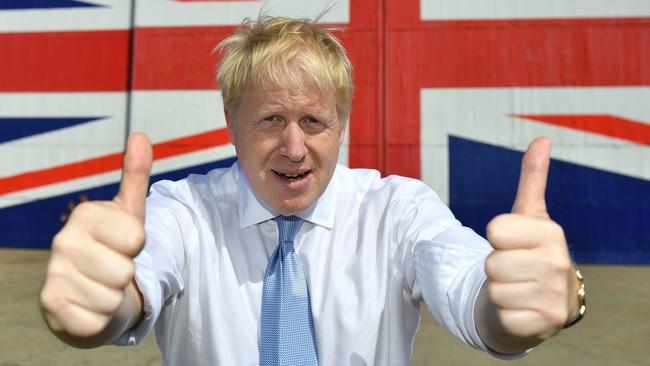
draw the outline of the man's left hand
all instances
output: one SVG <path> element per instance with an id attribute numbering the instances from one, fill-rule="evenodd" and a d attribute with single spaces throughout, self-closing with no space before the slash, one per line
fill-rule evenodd
<path id="1" fill-rule="evenodd" d="M 505 332 L 511 336 L 531 339 L 533 345 L 549 338 L 562 329 L 569 316 L 577 311 L 577 282 L 562 227 L 549 218 L 544 197 L 550 158 L 551 142 L 545 138 L 537 138 L 529 146 L 523 158 L 517 195 L 511 213 L 497 216 L 487 225 L 487 238 L 495 250 L 486 260 L 485 267 L 488 278 L 487 291 L 490 300 L 495 306 L 501 324 Z"/>

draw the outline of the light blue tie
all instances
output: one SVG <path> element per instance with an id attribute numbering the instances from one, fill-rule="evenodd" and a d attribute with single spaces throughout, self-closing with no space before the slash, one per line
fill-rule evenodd
<path id="1" fill-rule="evenodd" d="M 265 275 L 262 297 L 260 344 L 260 366 L 311 365 L 318 365 L 314 329 L 309 294 L 303 270 L 294 248 L 294 238 L 303 221 L 295 216 L 278 216 L 276 220 L 279 233 L 279 243 L 269 260 Z"/>

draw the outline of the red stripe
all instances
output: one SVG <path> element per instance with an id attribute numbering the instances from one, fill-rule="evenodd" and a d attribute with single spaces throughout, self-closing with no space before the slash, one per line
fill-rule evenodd
<path id="1" fill-rule="evenodd" d="M 111 30 L 107 31 L 80 31 L 24 33 L 0 33 L 0 92 L 32 92 L 55 91 L 69 92 L 80 91 L 122 91 L 127 89 L 128 46 L 129 36 L 128 30 Z"/>
<path id="2" fill-rule="evenodd" d="M 420 86 L 428 87 L 542 86 L 595 86 L 650 85 L 650 63 L 642 61 L 650 59 L 650 32 L 650 18 L 635 19 L 598 19 L 526 20 L 420 22 L 419 26 L 409 30 L 390 28 L 387 34 L 390 54 L 387 65 L 401 76 L 414 73 Z M 140 89 L 209 89 L 215 86 L 214 78 L 217 55 L 212 54 L 212 50 L 219 41 L 232 33 L 234 26 L 206 27 L 190 27 L 138 28 L 136 32 L 136 56 L 135 88 Z M 351 29 L 346 32 L 360 34 L 367 31 Z"/>
<path id="3" fill-rule="evenodd" d="M 163 90 L 174 89 L 179 90 L 212 89 L 218 87 L 215 77 L 217 64 L 220 59 L 219 54 L 213 51 L 220 41 L 233 34 L 238 26 L 230 25 L 228 26 L 191 26 L 169 27 L 147 27 L 137 28 L 135 34 L 136 51 L 134 57 L 134 83 L 133 88 L 137 90 Z"/>
<path id="4" fill-rule="evenodd" d="M 650 125 L 644 123 L 609 115 L 529 115 L 513 114 L 512 116 L 555 125 L 617 138 L 646 145 L 650 145 Z"/>
<path id="5" fill-rule="evenodd" d="M 214 47 L 223 39 L 232 34 L 236 26 L 184 26 L 182 27 L 160 27 L 138 28 L 135 33 L 136 51 L 134 57 L 134 81 L 133 88 L 141 90 L 194 89 L 212 89 L 216 87 L 215 74 L 218 55 L 213 52 Z"/>
<path id="6" fill-rule="evenodd" d="M 32 172 L 25 173 L 0 179 L 0 194 L 4 194 L 42 186 L 91 176 L 121 169 L 123 154 L 120 152 L 96 158 Z M 216 146 L 227 144 L 229 140 L 227 129 L 223 128 L 199 134 L 158 143 L 153 146 L 154 160 L 157 160 L 210 148 Z"/>
<path id="7" fill-rule="evenodd" d="M 385 81 L 380 77 L 384 69 L 381 65 L 383 55 L 380 47 L 384 41 L 379 37 L 380 17 L 385 9 L 379 9 L 381 2 L 351 0 L 350 5 L 350 24 L 346 26 L 346 30 L 338 34 L 348 51 L 349 56 L 354 67 L 354 82 L 355 86 L 352 109 L 350 119 L 349 166 L 382 169 L 384 165 L 384 115 L 380 112 L 382 105 L 377 103 L 383 100 Z"/>
<path id="8" fill-rule="evenodd" d="M 394 43 L 402 45 L 393 51 L 411 50 L 408 64 L 421 73 L 420 86 L 432 87 L 575 86 L 613 86 L 650 85 L 650 63 L 645 61 L 650 59 L 650 48 L 645 46 L 650 44 L 650 18 L 633 19 L 566 19 L 422 22 L 418 30 L 413 32 L 392 31 Z"/>
<path id="9" fill-rule="evenodd" d="M 450 87 L 573 86 L 609 86 L 650 85 L 650 48 L 644 45 L 650 44 L 650 18 L 506 20 L 449 21 L 422 21 L 419 17 L 419 0 L 389 0 L 387 12 L 389 18 L 386 99 L 388 103 L 386 139 L 386 164 L 381 168 L 383 174 L 397 174 L 420 178 L 420 91 L 424 88 Z"/>

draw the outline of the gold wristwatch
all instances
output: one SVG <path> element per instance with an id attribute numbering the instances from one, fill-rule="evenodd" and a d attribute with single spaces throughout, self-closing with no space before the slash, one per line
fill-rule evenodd
<path id="1" fill-rule="evenodd" d="M 579 284 L 579 288 L 577 293 L 578 297 L 579 305 L 579 310 L 577 314 L 573 317 L 567 320 L 564 326 L 564 329 L 568 328 L 572 326 L 582 319 L 586 311 L 586 299 L 585 301 L 586 294 L 584 282 L 583 277 L 580 271 L 576 267 L 576 276 Z"/>

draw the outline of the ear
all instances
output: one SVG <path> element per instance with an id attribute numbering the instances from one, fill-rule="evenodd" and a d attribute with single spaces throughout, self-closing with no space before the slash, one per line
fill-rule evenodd
<path id="1" fill-rule="evenodd" d="M 224 113 L 228 130 L 229 139 L 231 143 L 231 144 L 235 145 L 234 133 L 233 128 L 232 118 L 230 113 L 228 110 L 224 110 Z"/>

